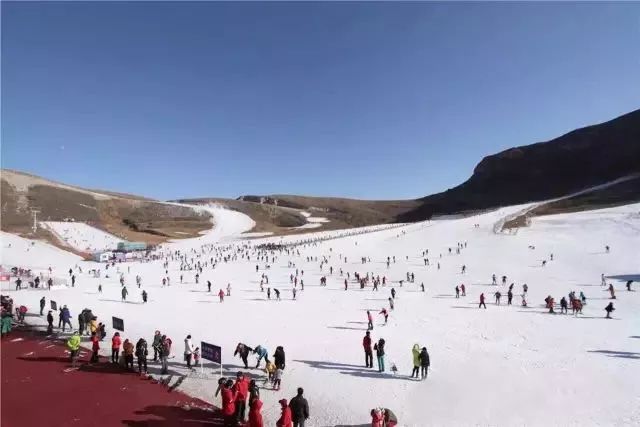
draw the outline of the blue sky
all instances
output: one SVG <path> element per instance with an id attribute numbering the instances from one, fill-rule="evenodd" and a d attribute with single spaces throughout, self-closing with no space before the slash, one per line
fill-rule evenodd
<path id="1" fill-rule="evenodd" d="M 640 107 L 640 3 L 261 3 L 88 3 L 2 3 L 2 166 L 26 171 L 72 184 L 139 194 L 163 199 L 202 196 L 234 197 L 244 194 L 284 193 L 382 199 L 417 197 L 444 190 L 466 180 L 481 157 L 509 147 L 550 139 L 578 127 L 607 120 Z"/>

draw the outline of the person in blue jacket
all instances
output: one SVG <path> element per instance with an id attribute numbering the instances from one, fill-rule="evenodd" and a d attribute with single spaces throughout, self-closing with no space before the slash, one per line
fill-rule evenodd
<path id="1" fill-rule="evenodd" d="M 68 323 L 70 329 L 72 329 L 73 328 L 70 320 L 71 318 L 71 314 L 69 310 L 66 305 L 62 308 L 61 312 L 62 326 L 63 333 L 65 331 L 65 327 Z"/>
<path id="2" fill-rule="evenodd" d="M 268 357 L 268 350 L 259 344 L 254 350 L 254 353 L 258 355 L 258 359 L 257 361 L 256 368 L 258 368 L 262 359 L 264 358 L 266 363 L 268 363 L 269 362 Z"/>

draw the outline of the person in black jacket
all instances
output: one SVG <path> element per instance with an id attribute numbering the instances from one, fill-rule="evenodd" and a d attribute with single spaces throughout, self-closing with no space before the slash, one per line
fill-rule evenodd
<path id="1" fill-rule="evenodd" d="M 241 358 L 245 366 L 245 369 L 249 369 L 248 364 L 248 359 L 249 353 L 254 351 L 250 347 L 245 344 L 239 342 L 234 353 L 234 357 L 235 356 L 239 355 Z"/>
<path id="2" fill-rule="evenodd" d="M 297 388 L 297 396 L 291 399 L 289 403 L 289 407 L 291 410 L 293 423 L 293 427 L 304 427 L 306 421 L 309 417 L 309 409 L 307 400 L 303 396 L 304 388 Z"/>
<path id="3" fill-rule="evenodd" d="M 430 365 L 430 358 L 428 353 L 426 347 L 423 347 L 419 356 L 421 368 L 421 379 L 426 379 L 428 374 L 428 368 Z"/>
<path id="4" fill-rule="evenodd" d="M 48 325 L 47 330 L 47 334 L 52 334 L 53 332 L 53 324 L 54 318 L 50 309 L 47 315 L 47 319 Z"/>
<path id="5" fill-rule="evenodd" d="M 284 370 L 285 368 L 285 354 L 284 350 L 282 346 L 278 346 L 275 351 L 274 355 L 273 355 L 276 368 L 278 368 Z"/>

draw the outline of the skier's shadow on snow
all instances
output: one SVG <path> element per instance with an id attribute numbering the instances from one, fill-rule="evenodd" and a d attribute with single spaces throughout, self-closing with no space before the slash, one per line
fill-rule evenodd
<path id="1" fill-rule="evenodd" d="M 106 299 L 102 298 L 98 300 L 100 301 L 111 302 L 123 303 L 132 304 L 143 304 L 143 302 L 127 301 L 125 299 L 125 301 L 114 299 Z"/>
<path id="2" fill-rule="evenodd" d="M 620 275 L 604 276 L 610 279 L 613 279 L 621 281 L 625 281 L 625 282 L 630 280 L 635 281 L 640 281 L 640 274 L 624 274 Z"/>
<path id="3" fill-rule="evenodd" d="M 360 377 L 368 378 L 391 379 L 389 378 L 406 380 L 411 377 L 394 375 L 382 374 L 373 368 L 367 368 L 360 365 L 355 365 L 339 363 L 307 360 L 293 360 L 294 362 L 298 362 L 306 364 L 313 368 L 331 370 L 339 371 L 342 374 Z"/>
<path id="4" fill-rule="evenodd" d="M 354 330 L 365 331 L 368 329 L 364 328 L 361 328 L 345 326 L 327 326 L 327 328 L 345 330 Z"/>
<path id="5" fill-rule="evenodd" d="M 603 350 L 590 350 L 587 352 L 592 353 L 598 353 L 606 355 L 609 357 L 613 357 L 629 359 L 640 359 L 640 353 L 636 352 L 619 351 Z"/>

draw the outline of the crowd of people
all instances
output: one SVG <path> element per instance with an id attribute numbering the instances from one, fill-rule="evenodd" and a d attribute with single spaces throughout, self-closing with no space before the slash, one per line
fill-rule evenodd
<path id="1" fill-rule="evenodd" d="M 161 287 L 170 287 L 169 262 L 179 263 L 180 273 L 179 283 L 183 283 L 185 275 L 192 277 L 197 286 L 207 270 L 215 270 L 217 266 L 240 260 L 255 263 L 256 274 L 260 272 L 260 291 L 264 293 L 270 279 L 266 273 L 279 258 L 289 258 L 288 266 L 291 270 L 289 277 L 293 299 L 299 289 L 304 292 L 304 270 L 297 268 L 291 257 L 305 257 L 301 250 L 317 247 L 322 241 L 364 233 L 360 231 L 340 233 L 335 237 L 328 236 L 302 240 L 286 244 L 252 244 L 207 245 L 186 250 L 165 249 L 161 246 L 152 255 L 154 260 L 161 260 L 165 272 Z M 278 345 L 271 359 L 265 346 L 261 344 L 253 347 L 239 342 L 233 355 L 241 358 L 245 369 L 249 369 L 249 355 L 257 356 L 256 370 L 264 359 L 264 382 L 259 384 L 243 372 L 238 372 L 235 379 L 221 377 L 216 393 L 221 395 L 221 406 L 225 425 L 234 425 L 263 426 L 261 410 L 263 405 L 259 390 L 268 385 L 277 393 L 280 389 L 286 365 L 284 347 Z M 305 256 L 308 263 L 319 263 L 320 286 L 327 286 L 328 277 L 333 277 L 344 283 L 344 290 L 348 292 L 350 283 L 356 283 L 356 288 L 377 291 L 389 284 L 388 306 L 382 307 L 378 314 L 382 316 L 385 325 L 396 308 L 396 287 L 415 283 L 415 272 L 408 271 L 399 279 L 393 281 L 372 271 L 346 271 L 347 257 L 341 254 L 336 259 L 331 248 L 322 256 Z M 134 363 L 137 359 L 137 372 L 141 375 L 148 374 L 148 363 L 159 363 L 161 376 L 169 373 L 169 359 L 173 357 L 172 339 L 157 330 L 151 340 L 151 350 L 145 338 L 131 339 L 121 337 L 120 332 L 115 332 L 111 339 L 111 363 L 122 365 L 127 371 L 136 371 Z M 87 364 L 100 363 L 99 352 L 106 336 L 105 325 L 87 308 L 78 315 L 78 328 L 67 340 L 72 368 L 77 366 L 79 351 L 83 335 L 89 335 L 92 351 Z M 302 426 L 309 417 L 309 407 L 302 388 L 298 388 L 298 394 L 288 401 L 280 399 L 281 413 L 276 426 Z M 372 312 L 367 310 L 367 332 L 362 340 L 366 368 L 373 368 L 373 353 L 375 352 L 378 371 L 385 374 L 386 340 L 381 337 L 373 340 L 374 321 Z M 410 379 L 427 380 L 431 360 L 427 347 L 415 343 L 411 349 L 412 370 Z M 371 409 L 372 427 L 395 426 L 398 417 L 389 409 L 382 407 Z M 573 292 L 559 301 L 561 313 L 567 313 L 569 305 L 577 317 L 586 303 L 586 294 Z M 193 344 L 191 334 L 184 338 L 184 364 L 191 371 L 201 360 L 201 350 Z M 72 328 L 72 313 L 64 304 L 58 311 L 58 327 L 63 332 Z M 507 289 L 498 288 L 493 294 L 496 305 L 500 305 L 505 291 L 507 304 L 512 305 L 515 284 L 511 283 Z M 439 267 L 442 255 L 431 255 L 435 262 L 429 259 L 429 249 L 421 251 L 419 265 Z M 120 277 L 122 302 L 129 296 L 124 273 L 112 262 L 112 267 Z M 391 255 L 381 260 L 388 270 L 391 265 L 410 258 Z M 448 249 L 449 255 L 460 255 L 467 247 L 467 242 L 460 242 Z M 231 295 L 231 283 L 227 283 L 226 292 L 221 287 L 217 293 L 221 303 Z M 467 297 L 467 288 L 461 283 L 455 286 L 455 298 Z M 494 273 L 491 284 L 507 287 L 507 276 L 497 277 Z M 280 290 L 269 285 L 266 289 L 267 300 L 271 299 L 272 289 L 276 300 L 280 300 Z M 520 306 L 527 307 L 528 285 L 523 283 Z M 548 295 L 544 304 L 552 314 L 556 306 L 554 298 Z M 54 329 L 53 311 L 47 313 L 48 332 Z M 360 263 L 364 269 L 371 265 L 370 256 L 361 256 Z M 478 308 L 486 308 L 485 294 L 480 292 Z M 607 319 L 615 309 L 611 301 L 605 309 Z M 46 297 L 40 299 L 40 315 L 44 315 Z M 616 299 L 614 286 L 607 284 L 612 299 Z M 76 283 L 75 273 L 69 269 L 72 286 Z M 142 277 L 136 276 L 136 285 L 141 289 Z M 461 265 L 460 274 L 467 274 L 467 265 Z M 206 279 L 207 292 L 211 292 L 212 282 Z M 147 301 L 147 291 L 142 290 L 143 303 Z M 602 285 L 606 286 L 606 277 L 602 274 Z M 391 370 L 395 375 L 398 369 L 392 364 Z M 3 297 L 3 321 L 6 312 Z M 632 282 L 628 281 L 626 289 L 630 290 Z M 553 262 L 553 253 L 547 261 Z M 424 283 L 419 288 L 424 292 Z M 153 349 L 153 358 L 148 357 Z"/>

